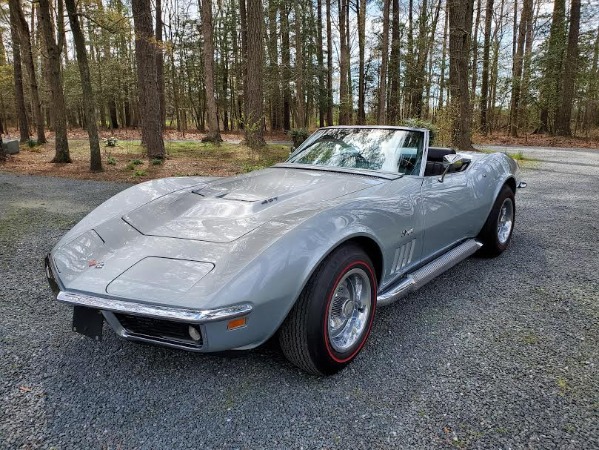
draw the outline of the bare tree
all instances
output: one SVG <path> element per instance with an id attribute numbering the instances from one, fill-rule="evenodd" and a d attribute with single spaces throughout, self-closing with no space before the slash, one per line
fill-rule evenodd
<path id="1" fill-rule="evenodd" d="M 349 124 L 350 113 L 349 109 L 351 108 L 349 97 L 349 90 L 348 83 L 349 79 L 348 75 L 349 71 L 349 51 L 347 39 L 347 22 L 348 6 L 349 0 L 338 0 L 339 18 L 340 46 L 340 64 L 339 68 L 340 72 L 340 82 L 339 87 L 340 91 L 339 122 L 341 125 Z"/>
<path id="2" fill-rule="evenodd" d="M 303 10 L 301 1 L 297 1 L 294 3 L 295 15 L 294 21 L 295 41 L 295 50 L 296 62 L 295 67 L 296 83 L 296 95 L 297 113 L 296 128 L 306 128 L 306 107 L 304 87 L 304 57 L 303 38 L 301 25 L 303 20 Z"/>
<path id="3" fill-rule="evenodd" d="M 383 24 L 381 46 L 381 64 L 379 84 L 378 97 L 377 120 L 379 124 L 386 124 L 387 120 L 386 107 L 387 75 L 388 61 L 389 41 L 389 24 L 390 0 L 384 0 L 383 13 Z"/>
<path id="4" fill-rule="evenodd" d="M 201 24 L 204 41 L 204 49 L 203 53 L 204 59 L 204 80 L 206 96 L 207 116 L 209 133 L 203 138 L 203 142 L 213 142 L 218 143 L 222 142 L 219 129 L 215 91 L 214 72 L 214 54 L 212 6 L 211 0 L 201 0 Z"/>
<path id="5" fill-rule="evenodd" d="M 563 64 L 565 31 L 565 0 L 554 0 L 554 6 L 552 16 L 551 28 L 543 63 L 544 63 L 542 79 L 540 90 L 540 123 L 535 133 L 545 133 L 553 130 L 554 122 L 560 96 L 560 82 Z"/>
<path id="6" fill-rule="evenodd" d="M 366 39 L 365 35 L 366 27 L 366 0 L 356 0 L 359 2 L 358 17 L 358 29 L 359 51 L 359 71 L 358 94 L 358 109 L 357 124 L 364 124 L 366 120 L 365 113 L 366 79 L 365 81 L 365 43 Z"/>
<path id="7" fill-rule="evenodd" d="M 244 93 L 246 100 L 245 139 L 248 146 L 255 149 L 259 149 L 265 146 L 263 133 L 263 37 L 262 33 L 263 15 L 262 0 L 247 0 L 247 77 Z"/>
<path id="8" fill-rule="evenodd" d="M 485 25 L 484 34 L 482 70 L 480 106 L 480 123 L 481 131 L 486 135 L 488 131 L 487 117 L 488 105 L 489 83 L 490 50 L 491 44 L 491 31 L 494 0 L 487 0 L 485 10 Z"/>
<path id="9" fill-rule="evenodd" d="M 461 150 L 468 150 L 472 149 L 471 136 L 471 115 L 468 71 L 469 67 L 470 33 L 472 29 L 473 9 L 474 0 L 448 0 L 448 8 L 450 35 L 449 39 L 450 73 L 451 112 L 452 120 L 451 140 L 454 147 Z"/>
<path id="10" fill-rule="evenodd" d="M 44 120 L 42 112 L 36 73 L 34 65 L 29 27 L 25 18 L 22 8 L 20 0 L 9 0 L 9 9 L 16 11 L 18 22 L 18 26 L 20 37 L 20 47 L 22 59 L 25 66 L 29 81 L 32 109 L 37 135 L 37 143 L 40 144 L 46 143 Z"/>
<path id="11" fill-rule="evenodd" d="M 326 4 L 326 18 L 327 40 L 327 105 L 326 109 L 327 125 L 330 126 L 334 125 L 333 120 L 333 89 L 332 85 L 333 69 L 333 55 L 332 36 L 331 3 L 334 0 L 325 0 Z"/>
<path id="12" fill-rule="evenodd" d="M 74 0 L 65 0 L 65 3 L 73 36 L 79 69 L 83 94 L 83 101 L 85 113 L 85 121 L 90 143 L 90 171 L 95 172 L 103 171 L 102 164 L 97 122 L 95 98 L 93 90 L 86 47 L 85 40 L 80 24 L 77 8 Z"/>
<path id="13" fill-rule="evenodd" d="M 533 7 L 532 0 L 523 0 L 522 11 L 520 22 L 518 29 L 516 52 L 513 65 L 512 80 L 512 91 L 510 113 L 510 135 L 516 137 L 518 134 L 519 123 L 520 101 L 522 93 L 521 89 L 522 81 L 524 58 L 524 49 L 528 26 L 532 18 Z"/>
<path id="14" fill-rule="evenodd" d="M 163 40 L 163 23 L 162 0 L 156 0 L 156 28 L 155 32 L 156 38 L 156 73 L 159 96 L 159 101 L 161 117 L 161 126 L 165 127 L 166 113 L 165 84 L 164 75 L 164 63 Z"/>
<path id="15" fill-rule="evenodd" d="M 556 118 L 555 130 L 556 134 L 563 136 L 569 136 L 572 134 L 571 129 L 571 122 L 574 97 L 575 83 L 578 71 L 578 64 L 579 56 L 578 43 L 580 31 L 581 0 L 572 0 L 570 12 L 570 26 L 568 34 L 568 41 L 563 74 L 562 75 L 562 85 L 560 106 L 557 113 Z"/>
<path id="16" fill-rule="evenodd" d="M 135 54 L 137 65 L 137 74 L 142 136 L 142 142 L 147 149 L 148 157 L 161 159 L 165 157 L 165 151 L 162 130 L 160 103 L 156 67 L 156 49 L 154 43 L 154 31 L 152 25 L 152 16 L 149 2 L 144 0 L 132 0 L 132 7 L 135 35 Z"/>
<path id="17" fill-rule="evenodd" d="M 17 13 L 14 9 L 14 7 L 10 7 L 10 16 L 13 62 L 13 70 L 15 90 L 15 104 L 18 120 L 20 135 L 20 142 L 27 142 L 29 139 L 29 124 L 27 115 L 23 85 L 23 81 L 20 38 L 18 17 Z M 8 5 L 13 6 L 12 3 Z"/>
<path id="18" fill-rule="evenodd" d="M 67 113 L 63 88 L 61 65 L 61 51 L 64 46 L 61 39 L 57 42 L 54 35 L 53 24 L 49 0 L 39 0 L 39 9 L 41 26 L 48 58 L 50 90 L 51 94 L 55 134 L 55 155 L 52 162 L 59 163 L 71 163 L 67 133 L 67 125 L 66 121 Z M 59 20 L 62 22 L 62 15 Z M 62 4 L 62 0 L 57 3 Z"/>

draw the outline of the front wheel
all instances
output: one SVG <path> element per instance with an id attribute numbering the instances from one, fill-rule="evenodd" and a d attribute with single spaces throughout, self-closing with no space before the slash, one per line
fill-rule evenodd
<path id="1" fill-rule="evenodd" d="M 513 229 L 515 222 L 515 196 L 513 191 L 509 186 L 504 185 L 497 198 L 484 226 L 479 235 L 479 239 L 484 243 L 481 252 L 483 255 L 492 257 L 501 254 L 508 246 L 511 240 Z"/>
<path id="2" fill-rule="evenodd" d="M 279 340 L 284 354 L 293 364 L 310 373 L 320 375 L 328 375 L 336 373 L 352 361 L 360 351 L 368 338 L 375 314 L 377 293 L 377 282 L 372 263 L 364 251 L 354 245 L 346 245 L 337 249 L 322 262 L 310 279 L 301 294 L 299 299 L 280 329 Z"/>

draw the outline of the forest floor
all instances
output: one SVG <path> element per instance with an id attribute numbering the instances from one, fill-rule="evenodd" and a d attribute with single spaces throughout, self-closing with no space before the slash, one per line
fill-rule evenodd
<path id="1" fill-rule="evenodd" d="M 93 180 L 130 182 L 137 183 L 151 179 L 175 176 L 229 176 L 270 166 L 285 159 L 289 154 L 290 145 L 278 144 L 268 144 L 263 151 L 255 151 L 244 145 L 234 142 L 224 142 L 219 146 L 193 141 L 164 141 L 168 156 L 164 161 L 147 159 L 139 140 L 119 140 L 114 148 L 102 145 L 102 156 L 104 171 L 100 173 L 90 173 L 89 168 L 89 141 L 81 139 L 74 139 L 69 141 L 72 164 L 55 164 L 51 162 L 54 154 L 53 143 L 32 147 L 22 146 L 19 154 L 9 156 L 6 162 L 0 164 L 0 169 L 4 171 L 29 175 L 41 175 Z"/>
<path id="2" fill-rule="evenodd" d="M 182 133 L 171 130 L 165 131 L 165 144 L 168 156 L 164 161 L 147 159 L 140 142 L 139 130 L 125 129 L 101 132 L 104 173 L 93 173 L 89 172 L 89 148 L 86 134 L 82 129 L 69 132 L 70 151 L 73 164 L 51 164 L 54 153 L 53 135 L 49 134 L 49 143 L 39 146 L 22 145 L 19 154 L 9 156 L 8 160 L 0 164 L 0 169 L 9 172 L 31 175 L 42 175 L 81 179 L 128 182 L 137 183 L 151 179 L 173 176 L 229 176 L 270 166 L 287 158 L 291 145 L 288 136 L 283 133 L 267 134 L 266 139 L 269 144 L 264 151 L 255 151 L 242 144 L 243 133 L 223 133 L 224 142 L 219 146 L 200 142 L 204 134 L 196 133 Z M 498 134 L 490 136 L 475 135 L 472 140 L 482 151 L 487 146 L 497 146 L 514 147 L 513 156 L 518 159 L 520 149 L 533 146 L 543 148 L 579 148 L 599 150 L 599 137 L 579 138 L 564 138 L 541 135 L 525 135 L 518 138 Z M 105 139 L 113 136 L 117 141 L 115 148 L 106 146 Z"/>

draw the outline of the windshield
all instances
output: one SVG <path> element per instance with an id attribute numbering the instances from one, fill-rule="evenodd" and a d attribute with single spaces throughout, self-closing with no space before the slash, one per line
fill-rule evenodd
<path id="1" fill-rule="evenodd" d="M 419 131 L 392 129 L 334 128 L 319 130 L 312 136 L 289 158 L 288 162 L 293 163 L 334 167 L 364 169 L 412 175 L 419 175 L 424 143 L 424 133 Z"/>

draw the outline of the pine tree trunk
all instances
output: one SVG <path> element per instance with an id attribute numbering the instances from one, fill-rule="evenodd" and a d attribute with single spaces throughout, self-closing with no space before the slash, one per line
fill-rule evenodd
<path id="1" fill-rule="evenodd" d="M 280 2 L 281 41 L 282 41 L 281 55 L 282 63 L 282 80 L 283 102 L 283 127 L 285 131 L 289 131 L 291 128 L 291 93 L 290 84 L 291 80 L 290 59 L 289 12 L 285 2 Z"/>
<path id="2" fill-rule="evenodd" d="M 65 2 L 75 46 L 80 75 L 83 94 L 83 101 L 85 113 L 85 121 L 90 143 L 90 171 L 95 172 L 102 171 L 102 165 L 96 114 L 95 105 L 95 98 L 93 90 L 84 36 L 80 24 L 77 10 L 75 0 L 65 0 Z"/>
<path id="3" fill-rule="evenodd" d="M 332 82 L 333 72 L 333 55 L 332 38 L 331 3 L 334 0 L 325 0 L 326 4 L 326 17 L 327 39 L 327 108 L 326 114 L 328 126 L 334 126 L 333 113 L 333 86 Z"/>
<path id="4" fill-rule="evenodd" d="M 388 105 L 388 122 L 392 124 L 397 124 L 400 120 L 400 104 L 401 100 L 400 95 L 400 37 L 399 4 L 399 0 L 392 0 L 392 9 L 391 53 L 389 65 L 390 77 L 390 89 Z M 411 93 L 412 84 L 411 83 L 408 92 Z M 409 79 L 414 79 L 411 75 Z M 412 48 L 407 51 L 412 51 Z M 413 61 L 413 57 L 410 59 Z"/>
<path id="5" fill-rule="evenodd" d="M 390 0 L 383 0 L 383 24 L 381 48 L 381 63 L 378 96 L 377 121 L 379 125 L 383 125 L 387 123 L 386 102 L 387 80 L 388 58 L 388 51 L 389 45 L 388 41 L 389 37 L 389 24 Z"/>
<path id="6" fill-rule="evenodd" d="M 6 119 L 6 107 L 4 99 L 3 91 L 0 91 L 0 141 L 1 139 L 1 135 L 5 133 L 6 124 L 5 126 Z M 6 56 L 2 34 L 0 32 L 0 66 L 6 65 Z M 0 147 L 0 158 L 2 155 L 3 151 Z"/>
<path id="7" fill-rule="evenodd" d="M 201 0 L 201 25 L 203 37 L 204 76 L 205 91 L 206 97 L 208 133 L 202 140 L 204 142 L 211 142 L 218 143 L 223 142 L 220 134 L 217 111 L 217 106 L 215 92 L 214 57 L 214 52 L 212 6 L 211 0 Z"/>
<path id="8" fill-rule="evenodd" d="M 476 98 L 476 90 L 478 78 L 478 52 L 479 48 L 478 37 L 479 27 L 481 11 L 481 0 L 477 0 L 476 17 L 474 23 L 474 30 L 472 42 L 472 57 L 471 80 L 471 99 L 473 106 Z"/>
<path id="9" fill-rule="evenodd" d="M 48 54 L 49 76 L 55 132 L 55 155 L 52 162 L 57 163 L 71 163 L 67 134 L 67 125 L 66 121 L 67 113 L 63 88 L 60 57 L 62 46 L 58 45 L 54 38 L 52 22 L 50 12 L 49 0 L 39 0 L 39 7 L 41 23 L 46 49 Z M 59 21 L 63 21 L 61 16 Z M 62 0 L 57 3 L 61 4 Z"/>
<path id="10" fill-rule="evenodd" d="M 586 100 L 584 120 L 583 126 L 586 132 L 588 132 L 592 126 L 597 123 L 599 108 L 599 28 L 595 31 L 596 36 L 593 48 L 593 56 L 591 69 L 586 96 Z"/>
<path id="11" fill-rule="evenodd" d="M 428 114 L 428 97 L 426 104 L 423 105 L 423 100 L 425 85 L 427 83 L 427 98 L 430 87 L 430 77 L 428 77 L 429 82 L 425 83 L 427 76 L 427 71 L 426 67 L 429 53 L 433 50 L 434 38 L 441 7 L 441 0 L 438 1 L 435 10 L 430 26 L 430 31 L 429 33 L 428 8 L 428 2 L 423 0 L 420 17 L 417 60 L 415 66 L 410 99 L 410 106 L 411 116 L 417 118 L 422 118 L 424 106 Z"/>
<path id="12" fill-rule="evenodd" d="M 362 126 L 366 121 L 365 112 L 365 98 L 366 90 L 365 67 L 365 48 L 366 8 L 366 0 L 359 0 L 358 23 L 359 58 L 359 70 L 358 93 L 358 110 L 357 123 Z"/>
<path id="13" fill-rule="evenodd" d="M 353 105 L 353 82 L 352 77 L 351 58 L 350 47 L 351 49 L 350 16 L 350 4 L 351 6 L 350 0 L 347 1 L 346 20 L 346 37 L 347 45 L 345 50 L 346 52 L 346 58 L 348 62 L 347 67 L 347 84 L 348 88 L 347 90 L 348 94 L 347 109 L 347 118 L 348 124 L 352 124 L 354 119 L 353 118 L 353 114 L 354 110 Z"/>
<path id="14" fill-rule="evenodd" d="M 165 128 L 166 118 L 165 82 L 164 77 L 164 57 L 162 45 L 163 45 L 163 25 L 162 0 L 156 0 L 156 28 L 155 32 L 156 38 L 156 72 L 159 95 L 159 101 L 161 117 L 161 127 Z"/>
<path id="15" fill-rule="evenodd" d="M 10 19 L 13 60 L 13 68 L 15 91 L 15 104 L 17 115 L 20 134 L 20 142 L 23 143 L 29 141 L 29 125 L 26 108 L 23 84 L 23 80 L 21 56 L 21 49 L 18 16 L 16 11 L 10 7 Z"/>
<path id="16" fill-rule="evenodd" d="M 409 0 L 407 7 L 408 11 L 407 38 L 405 56 L 405 64 L 406 68 L 404 85 L 405 97 L 408 101 L 404 107 L 404 114 L 408 117 L 412 117 L 411 101 L 414 85 L 415 69 L 414 71 L 416 57 L 415 56 L 414 33 L 413 0 Z M 392 84 L 394 70 L 393 42 L 394 40 L 392 36 L 392 45 L 390 66 L 390 84 Z M 393 0 L 393 14 L 395 14 L 396 6 L 397 1 Z M 392 30 L 396 27 L 395 23 L 392 24 Z M 389 111 L 389 116 L 392 116 L 391 111 Z M 393 102 L 390 98 L 389 103 Z M 392 22 L 396 22 L 394 18 Z"/>
<path id="17" fill-rule="evenodd" d="M 580 29 L 581 0 L 572 0 L 571 4 L 567 50 L 561 84 L 562 85 L 560 106 L 557 113 L 555 130 L 557 135 L 564 136 L 572 136 L 571 121 L 573 105 L 574 101 L 575 85 L 578 72 L 578 65 L 579 55 L 578 44 Z"/>
<path id="18" fill-rule="evenodd" d="M 481 132 L 486 135 L 488 132 L 488 126 L 487 119 L 489 87 L 489 74 L 490 56 L 491 36 L 492 14 L 493 14 L 494 0 L 487 0 L 485 10 L 485 24 L 483 50 L 483 61 L 481 81 L 480 114 L 480 124 Z"/>
<path id="19" fill-rule="evenodd" d="M 510 112 L 510 136 L 518 137 L 519 116 L 522 75 L 523 69 L 524 49 L 528 22 L 532 13 L 532 0 L 523 0 L 521 18 L 518 30 L 516 52 L 513 65 L 512 80 L 512 90 Z"/>
<path id="20" fill-rule="evenodd" d="M 263 39 L 262 29 L 263 15 L 262 0 L 247 0 L 247 81 L 245 85 L 245 96 L 247 105 L 245 127 L 245 139 L 248 146 L 254 149 L 259 149 L 265 146 L 263 134 Z"/>
<path id="21" fill-rule="evenodd" d="M 473 0 L 448 0 L 449 25 L 450 29 L 449 45 L 450 65 L 450 78 L 449 78 L 451 97 L 452 137 L 451 141 L 454 148 L 462 150 L 472 150 L 471 136 L 469 80 L 468 73 L 469 66 L 470 32 L 472 28 L 473 8 Z"/>
<path id="22" fill-rule="evenodd" d="M 322 0 L 317 0 L 317 40 L 316 44 L 317 52 L 318 76 L 318 84 L 319 88 L 318 95 L 318 104 L 319 126 L 324 128 L 325 124 L 325 120 L 327 101 L 324 61 L 323 46 L 323 32 L 322 9 Z"/>
<path id="23" fill-rule="evenodd" d="M 487 113 L 488 117 L 488 129 L 489 133 L 492 133 L 495 125 L 495 120 L 496 112 L 495 108 L 497 97 L 497 85 L 499 77 L 499 57 L 500 53 L 501 37 L 503 34 L 503 22 L 505 3 L 506 0 L 501 0 L 500 11 L 498 17 L 498 22 L 493 32 L 492 40 L 493 44 L 493 54 L 490 75 L 490 99 Z"/>
<path id="24" fill-rule="evenodd" d="M 269 0 L 268 4 L 269 26 L 268 46 L 269 60 L 269 84 L 271 112 L 270 117 L 271 129 L 277 131 L 282 129 L 282 115 L 281 92 L 281 75 L 278 62 L 278 45 L 277 24 L 278 0 Z"/>
<path id="25" fill-rule="evenodd" d="M 447 46 L 449 24 L 448 19 L 448 15 L 447 10 L 445 11 L 444 32 L 443 36 L 442 55 L 440 73 L 439 90 L 439 94 L 438 109 L 441 110 L 444 106 L 444 95 L 446 87 L 446 76 L 445 78 L 446 70 Z"/>
<path id="26" fill-rule="evenodd" d="M 525 133 L 528 133 L 528 113 L 527 109 L 530 96 L 529 88 L 530 89 L 531 70 L 533 43 L 533 27 L 534 29 L 532 9 L 526 26 L 526 44 L 524 57 L 522 81 L 520 90 L 521 92 L 518 117 L 519 122 L 518 125 L 519 128 L 524 127 Z"/>
<path id="27" fill-rule="evenodd" d="M 3 38 L 2 33 L 0 33 L 0 66 L 2 65 L 6 65 L 6 55 Z"/>
<path id="28" fill-rule="evenodd" d="M 553 132 L 558 104 L 558 100 L 561 96 L 560 85 L 563 63 L 564 46 L 566 37 L 565 24 L 565 0 L 554 0 L 554 7 L 552 15 L 552 20 L 549 37 L 547 43 L 546 53 L 544 57 L 544 67 L 540 91 L 540 124 L 535 132 L 540 133 Z"/>
<path id="29" fill-rule="evenodd" d="M 142 137 L 142 143 L 145 147 L 149 158 L 156 158 L 161 159 L 165 157 L 165 151 L 162 133 L 162 127 L 159 92 L 157 80 L 156 59 L 156 48 L 153 44 L 154 36 L 150 3 L 144 0 L 132 0 L 132 7 L 135 35 L 135 53 L 137 68 L 137 77 Z"/>
<path id="30" fill-rule="evenodd" d="M 20 46 L 22 58 L 27 71 L 30 86 L 30 90 L 32 105 L 32 110 L 36 126 L 37 140 L 38 144 L 46 143 L 45 133 L 44 118 L 42 112 L 38 86 L 33 56 L 30 31 L 21 6 L 20 0 L 9 0 L 9 7 L 15 9 L 18 19 L 20 38 Z"/>
<path id="31" fill-rule="evenodd" d="M 346 16 L 348 8 L 348 0 L 339 0 L 338 4 L 339 16 L 340 50 L 340 73 L 339 96 L 340 100 L 339 113 L 339 125 L 345 125 L 349 124 L 349 110 L 348 73 L 349 65 L 348 54 L 349 50 L 347 46 L 347 38 L 346 34 L 348 30 L 346 29 L 347 21 Z"/>
<path id="32" fill-rule="evenodd" d="M 302 129 L 306 127 L 306 107 L 304 87 L 304 54 L 301 24 L 303 20 L 303 13 L 300 1 L 294 2 L 295 14 L 294 24 L 295 40 L 295 48 L 296 64 L 295 68 L 296 82 L 296 93 L 297 113 L 296 128 Z"/>

